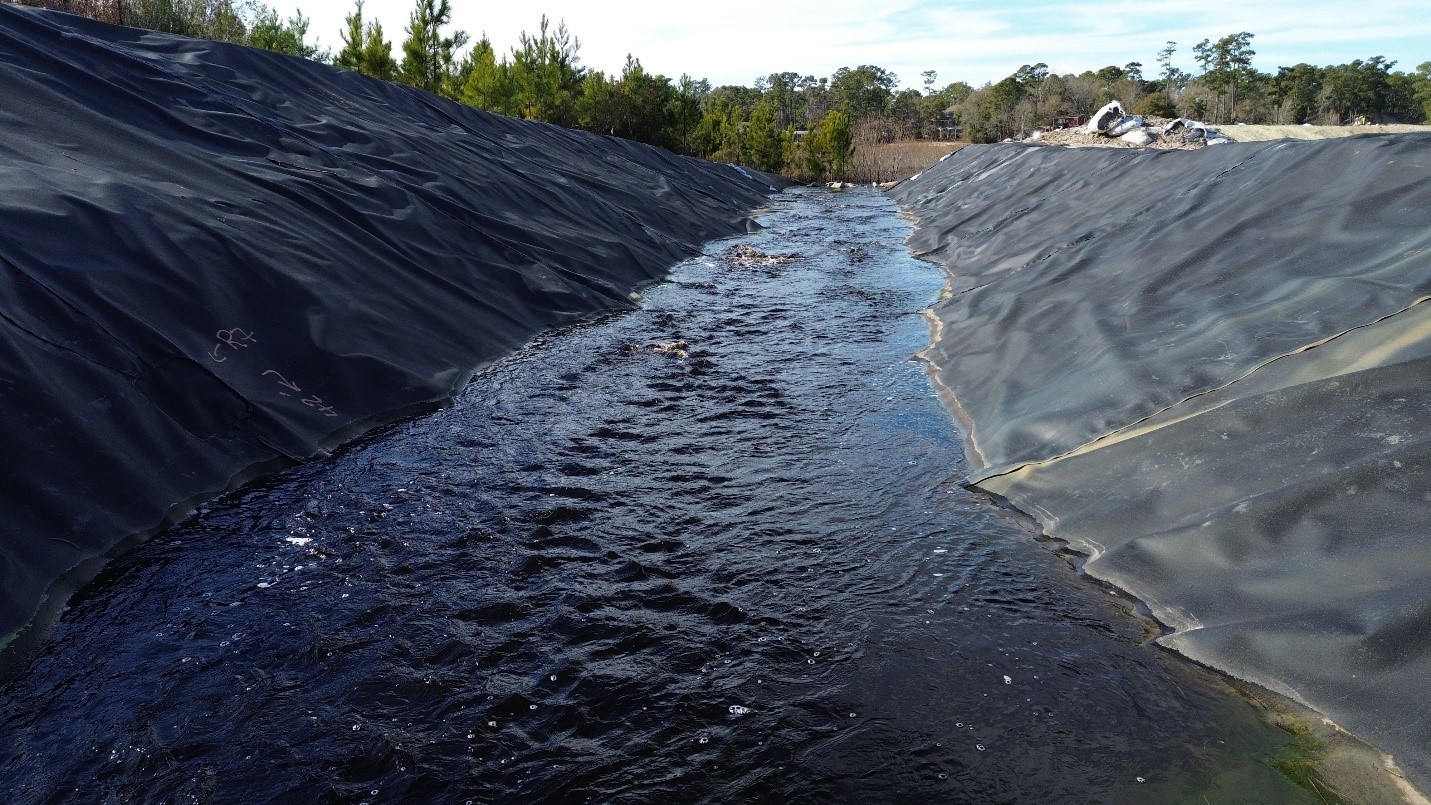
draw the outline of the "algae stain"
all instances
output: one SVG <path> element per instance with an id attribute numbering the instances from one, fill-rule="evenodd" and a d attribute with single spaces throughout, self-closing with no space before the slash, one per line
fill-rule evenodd
<path id="1" fill-rule="evenodd" d="M 1289 735 L 1289 743 L 1279 752 L 1264 759 L 1266 764 L 1301 788 L 1328 805 L 1353 805 L 1350 801 L 1342 797 L 1331 786 L 1318 776 L 1326 755 L 1326 745 L 1314 736 L 1311 729 L 1305 722 L 1285 714 L 1272 714 L 1271 722 Z"/>

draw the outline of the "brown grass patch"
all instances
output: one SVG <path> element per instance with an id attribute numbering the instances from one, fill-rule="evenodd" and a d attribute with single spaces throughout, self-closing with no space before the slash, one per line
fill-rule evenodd
<path id="1" fill-rule="evenodd" d="M 906 179 L 936 163 L 941 158 L 968 144 L 963 142 L 922 140 L 910 140 L 891 143 L 857 143 L 845 179 L 850 182 L 863 183 L 869 182 L 880 183 Z"/>

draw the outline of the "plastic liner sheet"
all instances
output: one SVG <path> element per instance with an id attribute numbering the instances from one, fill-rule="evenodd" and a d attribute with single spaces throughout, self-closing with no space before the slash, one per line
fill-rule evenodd
<path id="1" fill-rule="evenodd" d="M 0 646 L 43 609 L 52 610 L 119 545 L 267 466 L 313 457 L 387 418 L 451 397 L 475 369 L 547 328 L 632 303 L 627 295 L 716 237 L 740 232 L 779 180 L 625 141 L 486 114 L 431 95 L 306 61 L 242 47 L 110 26 L 67 15 L 0 5 L 0 332 L 0 446 L 0 502 L 8 516 L 0 551 Z"/>
<path id="2" fill-rule="evenodd" d="M 939 331 L 929 359 L 968 427 L 970 453 L 979 468 L 969 480 L 1038 518 L 1044 529 L 1090 555 L 1085 571 L 1137 594 L 1173 632 L 1161 640 L 1191 657 L 1303 701 L 1387 750 L 1422 791 L 1431 785 L 1431 399 L 1431 135 L 1402 135 L 1321 141 L 1236 144 L 1179 152 L 989 146 L 966 148 L 892 193 L 919 221 L 910 247 L 945 264 L 951 291 L 935 310 Z"/>

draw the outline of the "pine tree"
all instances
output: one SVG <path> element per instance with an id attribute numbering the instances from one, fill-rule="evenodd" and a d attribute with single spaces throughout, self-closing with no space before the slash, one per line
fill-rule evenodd
<path id="1" fill-rule="evenodd" d="M 749 122 L 748 135 L 749 148 L 753 165 L 757 169 L 770 172 L 779 172 L 783 166 L 783 157 L 779 132 L 776 127 L 777 110 L 773 99 L 767 97 L 758 102 L 752 111 Z"/>
<path id="2" fill-rule="evenodd" d="M 570 34 L 562 20 L 553 32 L 547 17 L 542 15 L 537 37 L 521 32 L 519 48 L 514 48 L 511 70 L 515 106 L 522 117 L 563 125 L 572 125 L 576 120 L 575 107 L 583 76 L 576 57 L 581 42 Z"/>
<path id="3" fill-rule="evenodd" d="M 310 21 L 298 10 L 286 23 L 279 20 L 278 12 L 258 2 L 256 6 L 255 18 L 247 33 L 246 44 L 263 49 L 324 62 L 328 60 L 328 54 L 305 42 Z"/>
<path id="4" fill-rule="evenodd" d="M 335 66 L 384 80 L 393 80 L 397 74 L 397 63 L 392 54 L 391 42 L 384 40 L 381 22 L 375 21 L 365 23 L 362 16 L 363 0 L 357 0 L 355 11 L 346 17 L 347 29 L 342 35 L 344 46 L 334 59 Z"/>
<path id="5" fill-rule="evenodd" d="M 741 111 L 735 104 L 725 107 L 725 117 L 720 126 L 720 146 L 714 157 L 718 160 L 743 165 L 750 164 L 747 133 L 747 125 L 742 119 Z"/>
<path id="6" fill-rule="evenodd" d="M 449 37 L 442 36 L 442 30 L 451 20 L 450 0 L 417 0 L 407 28 L 408 38 L 403 44 L 403 58 L 397 79 L 405 84 L 439 94 L 455 96 L 457 89 L 454 85 L 453 64 L 454 52 L 467 43 L 467 34 L 458 30 Z"/>
<path id="7" fill-rule="evenodd" d="M 841 110 L 832 110 L 824 116 L 816 127 L 805 137 L 806 167 L 808 172 L 818 178 L 839 178 L 843 176 L 853 153 L 853 136 L 849 117 Z"/>
<path id="8" fill-rule="evenodd" d="M 484 35 L 474 46 L 467 58 L 462 70 L 466 77 L 462 87 L 460 99 L 465 104 L 485 110 L 506 114 L 513 112 L 510 66 L 505 60 L 499 63 L 489 39 Z"/>

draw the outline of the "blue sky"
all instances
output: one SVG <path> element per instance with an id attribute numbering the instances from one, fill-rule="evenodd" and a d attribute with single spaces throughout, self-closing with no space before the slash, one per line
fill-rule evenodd
<path id="1" fill-rule="evenodd" d="M 1431 58 L 1431 8 L 1425 0 L 1263 2 L 1216 0 L 1095 0 L 1080 3 L 1043 0 L 932 2 L 925 0 L 716 0 L 699 3 L 547 0 L 499 4 L 486 0 L 452 0 L 454 25 L 476 38 L 485 32 L 501 54 L 517 43 L 520 31 L 536 31 L 541 13 L 566 23 L 580 41 L 582 66 L 617 73 L 630 52 L 650 71 L 675 77 L 683 72 L 721 84 L 751 84 L 757 76 L 785 70 L 826 77 L 841 66 L 878 65 L 896 73 L 905 87 L 921 87 L 923 70 L 936 69 L 940 86 L 959 79 L 978 85 L 1003 78 L 1024 64 L 1043 61 L 1057 74 L 1140 61 L 1149 75 L 1157 72 L 1156 53 L 1169 39 L 1179 43 L 1174 64 L 1194 73 L 1193 44 L 1244 30 L 1253 33 L 1254 66 L 1266 72 L 1302 61 L 1324 66 L 1379 55 L 1398 62 L 1396 69 L 1409 71 Z M 286 16 L 297 6 L 311 21 L 309 37 L 334 50 L 341 46 L 340 31 L 354 0 L 282 0 L 269 4 Z M 385 36 L 399 47 L 414 0 L 365 0 L 365 18 L 382 21 Z"/>

